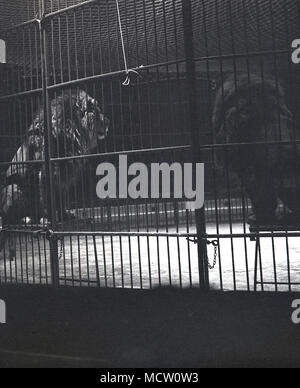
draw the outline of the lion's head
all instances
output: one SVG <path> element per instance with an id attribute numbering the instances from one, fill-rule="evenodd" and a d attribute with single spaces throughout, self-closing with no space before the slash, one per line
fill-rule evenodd
<path id="1" fill-rule="evenodd" d="M 97 100 L 92 97 L 83 90 L 67 92 L 53 99 L 51 105 L 52 125 L 52 129 L 54 141 L 54 145 L 60 156 L 73 156 L 89 154 L 97 148 L 98 142 L 104 140 L 108 134 L 109 130 L 110 121 L 104 114 Z"/>
<path id="2" fill-rule="evenodd" d="M 104 114 L 97 100 L 82 90 L 71 90 L 55 96 L 51 101 L 52 140 L 52 157 L 62 157 L 86 155 L 91 153 L 96 150 L 99 142 L 104 140 L 108 134 L 109 130 L 110 121 Z M 33 152 L 32 159 L 42 159 L 44 151 L 44 113 L 42 108 L 36 116 L 28 133 L 29 139 L 28 143 Z"/>
<path id="3" fill-rule="evenodd" d="M 79 110 L 81 117 L 81 126 L 83 130 L 87 132 L 92 143 L 96 140 L 103 140 L 107 135 L 109 130 L 109 126 L 110 122 L 104 115 L 101 109 L 97 100 L 90 96 L 85 92 L 81 90 L 77 93 L 74 93 L 72 97 L 72 103 L 75 108 L 79 108 Z"/>

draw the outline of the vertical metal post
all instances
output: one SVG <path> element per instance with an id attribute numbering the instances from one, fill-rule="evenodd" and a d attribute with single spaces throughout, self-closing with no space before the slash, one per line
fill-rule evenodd
<path id="1" fill-rule="evenodd" d="M 46 9 L 45 4 L 45 0 L 41 1 L 39 20 L 40 18 L 39 29 L 40 36 L 41 58 L 42 84 L 43 96 L 44 123 L 45 163 L 45 176 L 47 191 L 47 211 L 51 230 L 55 230 L 56 217 L 53 184 L 53 177 L 51 161 L 51 138 L 52 134 L 51 115 L 51 110 L 48 92 L 48 70 L 47 47 L 47 33 L 43 23 L 43 19 Z M 53 233 L 49 233 L 50 255 L 51 268 L 52 282 L 54 287 L 59 286 L 59 273 L 58 250 L 58 241 Z"/>
<path id="2" fill-rule="evenodd" d="M 197 97 L 196 66 L 194 48 L 194 37 L 192 11 L 192 7 L 191 0 L 182 0 L 183 17 L 184 37 L 185 53 L 186 59 L 187 87 L 189 102 L 189 110 L 191 130 L 192 139 L 193 155 L 194 162 L 197 163 L 201 162 L 200 147 L 200 137 L 199 118 L 198 113 L 199 105 Z M 197 241 L 198 247 L 198 253 L 200 277 L 200 288 L 205 291 L 209 289 L 209 278 L 207 260 L 206 228 L 205 217 L 205 210 L 203 206 L 203 209 L 196 210 Z"/>

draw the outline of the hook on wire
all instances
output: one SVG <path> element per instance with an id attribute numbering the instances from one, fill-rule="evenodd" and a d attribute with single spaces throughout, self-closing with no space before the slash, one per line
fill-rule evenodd
<path id="1" fill-rule="evenodd" d="M 129 69 L 128 64 L 127 56 L 125 47 L 125 43 L 123 30 L 121 16 L 120 8 L 119 4 L 119 0 L 116 0 L 116 6 L 117 10 L 118 22 L 121 40 L 123 56 L 124 63 L 125 67 L 126 77 L 125 81 L 121 84 L 124 86 L 129 86 L 131 83 L 131 75 L 134 74 L 140 77 L 142 76 L 135 70 L 131 69 Z"/>
<path id="2" fill-rule="evenodd" d="M 127 73 L 125 81 L 121 84 L 124 86 L 130 86 L 131 82 L 131 79 L 133 74 L 139 77 L 141 77 L 141 74 L 137 71 L 132 69 L 128 69 L 130 70 L 127 70 Z"/>

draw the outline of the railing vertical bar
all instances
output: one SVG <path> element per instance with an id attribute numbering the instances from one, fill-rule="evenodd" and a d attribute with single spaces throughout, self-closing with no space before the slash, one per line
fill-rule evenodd
<path id="1" fill-rule="evenodd" d="M 39 28 L 40 34 L 41 56 L 42 85 L 43 93 L 44 121 L 44 131 L 45 153 L 45 172 L 46 184 L 48 189 L 47 202 L 47 211 L 51 227 L 51 229 L 55 229 L 56 218 L 55 205 L 53 191 L 53 179 L 51 161 L 51 146 L 50 148 L 52 131 L 51 124 L 51 116 L 48 89 L 47 91 L 49 74 L 48 73 L 47 44 L 47 31 L 43 24 L 43 19 L 46 9 L 46 2 L 43 0 L 39 16 L 40 18 Z M 50 237 L 50 253 L 52 282 L 54 287 L 59 286 L 59 274 L 58 251 L 57 239 Z"/>
<path id="2" fill-rule="evenodd" d="M 198 114 L 197 92 L 196 81 L 196 67 L 194 47 L 194 37 L 192 11 L 192 4 L 190 0 L 182 0 L 184 32 L 184 40 L 186 61 L 187 84 L 189 103 L 189 108 L 193 153 L 194 161 L 198 163 L 201 156 L 200 153 L 200 138 Z M 209 290 L 209 278 L 207 262 L 207 250 L 206 241 L 203 236 L 206 234 L 205 211 L 204 207 L 201 209 L 197 209 L 196 212 L 197 238 L 198 249 L 199 271 L 200 289 L 204 290 Z"/>

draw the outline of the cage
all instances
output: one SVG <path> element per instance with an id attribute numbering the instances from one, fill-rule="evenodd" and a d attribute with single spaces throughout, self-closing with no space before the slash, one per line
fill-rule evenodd
<path id="1" fill-rule="evenodd" d="M 159 286 L 215 288 L 222 290 L 299 290 L 297 255 L 299 237 L 296 200 L 298 181 L 298 67 L 291 62 L 291 42 L 300 36 L 299 25 L 300 8 L 297 0 L 92 0 L 86 1 L 64 0 L 28 1 L 1 2 L 1 38 L 6 42 L 7 61 L 0 66 L 1 201 L 3 222 L 2 239 L 1 281 L 12 282 L 150 289 Z M 187 208 L 185 200 L 176 198 L 173 190 L 169 198 L 116 198 L 99 199 L 96 189 L 99 178 L 96 173 L 99 163 L 115 164 L 118 180 L 123 170 L 119 162 L 121 156 L 128 164 L 143 163 L 149 170 L 154 163 L 180 164 L 205 162 L 205 208 L 194 211 Z"/>

